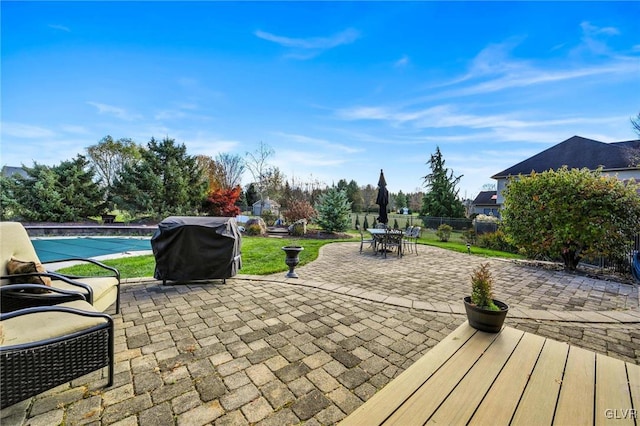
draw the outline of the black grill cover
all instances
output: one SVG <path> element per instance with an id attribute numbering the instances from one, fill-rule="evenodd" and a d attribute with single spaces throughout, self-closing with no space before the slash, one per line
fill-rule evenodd
<path id="1" fill-rule="evenodd" d="M 154 278 L 161 280 L 182 281 L 216 279 L 225 279 L 236 275 L 241 266 L 241 235 L 234 217 L 205 217 L 171 216 L 159 223 L 158 228 L 150 240 L 156 263 Z"/>

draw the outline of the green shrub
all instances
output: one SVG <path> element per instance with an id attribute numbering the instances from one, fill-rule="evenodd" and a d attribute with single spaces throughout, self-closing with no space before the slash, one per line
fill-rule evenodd
<path id="1" fill-rule="evenodd" d="M 450 236 L 453 229 L 450 225 L 445 224 L 441 224 L 438 228 L 436 232 L 436 234 L 440 241 L 445 242 L 449 241 Z"/>
<path id="2" fill-rule="evenodd" d="M 464 230 L 462 234 L 465 241 L 465 242 L 473 244 L 477 243 L 476 242 L 476 233 L 474 229 L 472 228 L 466 228 L 468 229 Z"/>
<path id="3" fill-rule="evenodd" d="M 250 224 L 246 229 L 246 231 L 247 235 L 252 236 L 256 236 L 261 235 L 262 231 L 260 225 L 256 224 Z"/>
<path id="4" fill-rule="evenodd" d="M 365 215 L 363 224 L 363 228 L 366 229 L 370 228 L 368 221 L 367 215 Z"/>
<path id="5" fill-rule="evenodd" d="M 275 222 L 277 218 L 278 218 L 276 214 L 269 210 L 264 210 L 261 215 L 260 215 L 267 225 L 268 226 L 273 226 Z"/>
<path id="6" fill-rule="evenodd" d="M 480 247 L 507 252 L 514 253 L 519 253 L 518 249 L 513 245 L 508 242 L 506 236 L 503 231 L 497 230 L 496 232 L 483 234 L 477 237 L 477 242 L 476 244 Z"/>

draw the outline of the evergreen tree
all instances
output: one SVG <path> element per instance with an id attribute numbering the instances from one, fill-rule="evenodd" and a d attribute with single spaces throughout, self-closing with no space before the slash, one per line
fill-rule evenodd
<path id="1" fill-rule="evenodd" d="M 174 140 L 167 137 L 160 142 L 152 138 L 145 149 L 141 151 L 141 159 L 136 165 L 125 165 L 120 178 L 116 180 L 114 186 L 115 200 L 118 206 L 130 212 L 135 215 L 146 214 L 159 218 L 167 215 L 196 214 L 205 198 L 208 187 L 208 183 L 198 165 L 195 157 L 187 156 L 185 144 L 177 145 Z"/>
<path id="2" fill-rule="evenodd" d="M 350 204 L 345 191 L 335 188 L 331 188 L 325 193 L 320 196 L 316 207 L 318 214 L 316 221 L 321 228 L 328 232 L 345 232 L 350 226 Z"/>
<path id="3" fill-rule="evenodd" d="M 407 196 L 400 190 L 396 196 L 395 195 L 395 200 L 396 208 L 399 209 L 403 208 L 408 207 L 408 203 Z"/>
<path id="4" fill-rule="evenodd" d="M 29 176 L 14 175 L 10 188 L 15 199 L 15 207 L 19 216 L 28 221 L 42 221 L 65 222 L 83 220 L 90 216 L 96 216 L 103 213 L 105 205 L 104 190 L 96 182 L 94 169 L 90 167 L 86 157 L 79 155 L 74 159 L 69 161 L 63 161 L 57 166 L 50 167 L 35 163 L 32 168 L 22 166 Z"/>
<path id="5" fill-rule="evenodd" d="M 360 212 L 363 210 L 364 202 L 362 194 L 360 188 L 355 180 L 351 180 L 347 186 L 347 196 L 351 204 L 351 208 L 353 212 Z"/>
<path id="6" fill-rule="evenodd" d="M 464 216 L 464 207 L 458 196 L 459 191 L 456 187 L 462 176 L 455 177 L 453 172 L 445 167 L 445 161 L 438 146 L 435 154 L 432 154 L 430 159 L 427 164 L 431 167 L 431 173 L 424 177 L 425 186 L 427 191 L 423 198 L 422 203 L 421 215 L 425 216 L 446 217 L 459 218 Z"/>
<path id="7" fill-rule="evenodd" d="M 260 201 L 260 194 L 259 194 L 256 186 L 255 183 L 250 183 L 250 184 L 246 186 L 245 195 L 248 209 L 251 210 L 255 202 Z"/>

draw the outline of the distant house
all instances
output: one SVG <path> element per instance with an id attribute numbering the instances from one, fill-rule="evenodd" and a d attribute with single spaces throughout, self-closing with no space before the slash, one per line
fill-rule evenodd
<path id="1" fill-rule="evenodd" d="M 261 216 L 263 211 L 270 211 L 278 216 L 280 212 L 280 204 L 267 198 L 262 201 L 260 200 L 256 202 L 252 205 L 252 211 L 254 216 Z"/>
<path id="2" fill-rule="evenodd" d="M 497 203 L 497 191 L 481 191 L 475 199 L 473 200 L 471 213 L 476 215 L 483 214 L 483 215 L 499 217 L 499 209 Z"/>
<path id="3" fill-rule="evenodd" d="M 2 176 L 5 177 L 10 177 L 17 174 L 23 177 L 27 178 L 28 176 L 27 172 L 22 168 L 21 167 L 9 166 L 3 166 L 1 172 Z"/>
<path id="4" fill-rule="evenodd" d="M 556 170 L 564 166 L 571 168 L 587 168 L 592 171 L 602 167 L 602 175 L 614 176 L 623 181 L 633 178 L 640 183 L 640 140 L 635 140 L 610 143 L 605 143 L 578 136 L 574 136 L 496 174 L 492 178 L 497 180 L 497 197 L 496 201 L 498 208 L 502 205 L 504 200 L 502 193 L 506 186 L 509 178 L 520 175 L 530 175 L 532 171 L 540 173 L 551 169 Z"/>

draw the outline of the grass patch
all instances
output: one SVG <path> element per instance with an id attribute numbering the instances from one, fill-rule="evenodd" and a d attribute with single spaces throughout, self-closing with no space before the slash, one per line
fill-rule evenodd
<path id="1" fill-rule="evenodd" d="M 359 234 L 351 234 L 354 238 L 348 240 L 344 239 L 285 239 L 244 236 L 242 240 L 242 265 L 241 274 L 256 275 L 265 275 L 287 271 L 288 267 L 284 264 L 285 255 L 281 248 L 286 245 L 301 245 L 305 249 L 299 254 L 300 262 L 299 266 L 303 266 L 317 258 L 320 247 L 333 242 L 359 241 Z M 123 278 L 153 277 L 155 267 L 155 260 L 153 255 L 147 255 L 106 260 L 102 262 L 119 270 Z M 440 242 L 433 230 L 423 230 L 422 235 L 418 242 L 420 244 L 429 245 L 462 253 L 467 253 L 467 247 L 461 233 L 453 232 L 449 242 Z M 101 273 L 100 269 L 92 265 L 79 265 L 59 270 L 67 274 L 86 276 L 97 275 Z M 523 258 L 520 255 L 481 248 L 473 246 L 471 251 L 473 255 L 504 258 Z"/>

